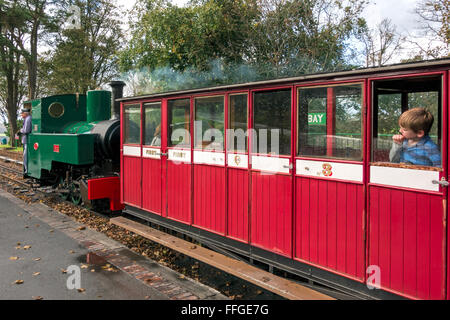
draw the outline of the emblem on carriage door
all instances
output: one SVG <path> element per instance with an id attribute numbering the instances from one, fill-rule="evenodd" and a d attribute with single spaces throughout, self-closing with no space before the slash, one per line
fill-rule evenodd
<path id="1" fill-rule="evenodd" d="M 322 166 L 323 169 L 322 172 L 323 175 L 328 177 L 331 176 L 332 176 L 333 172 L 332 173 L 332 168 L 331 164 L 327 163 L 324 163 Z"/>
<path id="2" fill-rule="evenodd" d="M 237 166 L 238 165 L 239 165 L 241 161 L 241 160 L 240 156 L 236 155 L 234 158 L 234 160 Z"/>

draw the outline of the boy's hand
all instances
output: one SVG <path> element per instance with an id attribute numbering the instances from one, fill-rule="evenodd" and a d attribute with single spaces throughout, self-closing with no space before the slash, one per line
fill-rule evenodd
<path id="1" fill-rule="evenodd" d="M 398 135 L 395 135 L 392 137 L 393 141 L 397 144 L 402 144 L 404 139 L 406 138 L 402 135 L 400 134 L 396 134 Z"/>

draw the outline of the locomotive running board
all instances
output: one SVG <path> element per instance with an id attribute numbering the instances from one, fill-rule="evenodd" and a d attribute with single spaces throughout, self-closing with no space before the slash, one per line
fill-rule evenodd
<path id="1" fill-rule="evenodd" d="M 283 297 L 293 300 L 335 300 L 333 298 L 306 287 L 250 265 L 244 262 L 233 259 L 219 253 L 191 243 L 123 217 L 110 218 L 110 223 L 140 235 L 150 240 L 158 243 L 195 259 L 224 271 Z"/>

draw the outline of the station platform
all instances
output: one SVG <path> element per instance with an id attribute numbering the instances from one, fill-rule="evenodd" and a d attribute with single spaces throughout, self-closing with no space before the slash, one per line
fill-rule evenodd
<path id="1" fill-rule="evenodd" d="M 0 189 L 0 274 L 0 300 L 227 300 L 228 298 L 216 290 L 197 282 L 134 252 L 103 234 L 88 228 L 66 216 L 40 203 L 27 203 Z"/>

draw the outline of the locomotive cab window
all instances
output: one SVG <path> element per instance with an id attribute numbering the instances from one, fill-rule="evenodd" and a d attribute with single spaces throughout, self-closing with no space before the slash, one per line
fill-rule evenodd
<path id="1" fill-rule="evenodd" d="M 302 156 L 326 158 L 333 158 L 353 160 L 362 160 L 362 152 L 363 148 L 362 139 L 362 111 L 363 101 L 362 84 L 350 84 L 331 86 L 299 88 L 298 93 L 298 156 Z"/>
<path id="2" fill-rule="evenodd" d="M 442 80 L 441 76 L 418 77 L 375 81 L 373 85 L 373 128 L 372 157 L 373 164 L 430 170 L 435 170 L 442 167 L 441 141 L 442 133 Z"/>
<path id="3" fill-rule="evenodd" d="M 128 105 L 124 107 L 124 108 L 123 141 L 124 144 L 140 144 L 140 107 L 139 103 L 134 105 Z"/>
<path id="4" fill-rule="evenodd" d="M 143 122 L 144 130 L 144 144 L 150 146 L 161 147 L 161 102 L 153 102 L 144 104 L 144 124 Z"/>
<path id="5" fill-rule="evenodd" d="M 52 102 L 48 108 L 49 115 L 54 118 L 60 118 L 64 113 L 64 105 L 58 102 Z"/>

